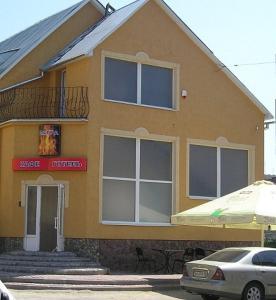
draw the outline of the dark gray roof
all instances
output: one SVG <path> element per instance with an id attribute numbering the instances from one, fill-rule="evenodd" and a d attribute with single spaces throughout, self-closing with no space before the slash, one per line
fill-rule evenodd
<path id="1" fill-rule="evenodd" d="M 84 5 L 90 1 L 87 0 L 82 0 L 82 1 L 68 8 L 45 19 L 24 30 L 1 42 L 0 43 L 0 79 L 6 73 L 20 60 L 26 55 L 33 49 L 50 34 L 55 30 L 72 15 L 80 9 Z M 94 5 L 100 9 L 104 9 L 98 1 L 91 1 Z"/>
<path id="2" fill-rule="evenodd" d="M 43 71 L 46 71 L 55 66 L 55 64 L 58 64 L 59 60 L 76 45 L 81 41 L 90 33 L 104 21 L 107 17 L 108 16 L 103 16 L 102 18 L 95 23 L 90 26 L 82 33 L 74 39 L 53 57 L 45 64 L 41 67 L 42 72 Z"/>
<path id="3" fill-rule="evenodd" d="M 68 61 L 82 56 L 88 55 L 104 40 L 123 24 L 143 6 L 149 0 L 137 0 L 121 8 L 106 15 L 100 20 L 89 28 L 75 39 L 54 57 L 43 66 L 43 70 L 46 70 Z"/>

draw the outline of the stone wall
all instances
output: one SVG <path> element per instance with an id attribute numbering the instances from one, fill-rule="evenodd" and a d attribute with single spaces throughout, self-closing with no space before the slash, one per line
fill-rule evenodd
<path id="1" fill-rule="evenodd" d="M 15 251 L 18 250 L 23 250 L 23 238 L 19 238 L 11 237 L 13 238 L 4 237 L 0 237 L 0 253 L 5 252 Z"/>
<path id="2" fill-rule="evenodd" d="M 66 238 L 65 241 L 64 250 L 76 253 L 79 256 L 92 258 L 91 259 L 96 262 L 99 262 L 99 240 L 81 238 L 83 239 L 70 238 Z"/>
<path id="3" fill-rule="evenodd" d="M 200 247 L 206 249 L 219 249 L 232 246 L 258 246 L 259 242 L 232 242 L 224 241 L 226 242 L 203 241 L 175 241 L 153 240 L 109 240 L 85 239 L 67 238 L 65 241 L 65 251 L 70 251 L 75 253 L 79 256 L 88 257 L 104 266 L 109 268 L 113 271 L 122 271 L 135 272 L 137 260 L 136 251 L 136 247 L 142 248 L 144 252 L 144 255 L 155 260 L 157 266 L 161 266 L 164 262 L 164 256 L 159 252 L 152 249 L 165 249 L 182 250 L 188 247 L 193 247 L 191 248 Z M 18 250 L 23 250 L 23 238 L 0 238 L 0 253 Z M 179 251 L 172 259 L 172 260 L 183 254 Z"/>
<path id="4" fill-rule="evenodd" d="M 113 271 L 122 271 L 135 272 L 137 262 L 136 247 L 142 248 L 144 252 L 144 255 L 155 260 L 157 266 L 161 266 L 164 262 L 164 256 L 159 252 L 151 249 L 165 249 L 182 250 L 188 247 L 194 248 L 199 247 L 206 249 L 213 249 L 215 250 L 233 246 L 258 246 L 259 242 L 234 242 L 194 241 L 175 241 L 153 240 L 105 240 L 83 239 L 74 239 L 70 238 L 65 240 L 65 251 L 71 251 L 80 256 L 89 257 L 93 260 L 101 263 L 101 265 L 109 268 Z M 181 251 L 172 257 L 172 259 L 183 256 Z"/>
<path id="5" fill-rule="evenodd" d="M 137 260 L 136 251 L 136 247 L 139 247 L 143 249 L 144 255 L 155 260 L 157 265 L 160 266 L 164 263 L 164 256 L 159 252 L 151 249 L 165 249 L 182 250 L 188 247 L 194 248 L 198 247 L 206 249 L 212 249 L 216 250 L 233 246 L 258 246 L 259 242 L 232 242 L 224 241 L 226 242 L 203 241 L 175 241 L 153 240 L 100 240 L 99 243 L 100 261 L 102 265 L 111 269 L 111 271 L 122 271 L 135 272 Z M 183 252 L 179 252 L 177 255 L 181 257 Z M 177 257 L 178 256 L 174 256 L 173 259 Z"/>

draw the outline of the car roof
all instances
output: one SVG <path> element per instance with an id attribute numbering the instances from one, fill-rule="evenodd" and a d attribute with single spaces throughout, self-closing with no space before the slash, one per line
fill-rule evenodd
<path id="1" fill-rule="evenodd" d="M 276 251 L 276 248 L 266 247 L 227 247 L 229 248 L 220 249 L 223 250 L 241 250 L 254 251 L 259 252 L 257 251 L 272 250 Z"/>

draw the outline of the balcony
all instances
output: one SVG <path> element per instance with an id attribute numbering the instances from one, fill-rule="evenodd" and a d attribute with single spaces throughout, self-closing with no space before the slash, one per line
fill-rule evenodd
<path id="1" fill-rule="evenodd" d="M 0 92 L 0 123 L 14 119 L 47 119 L 51 118 L 66 119 L 87 119 L 89 112 L 88 89 L 87 87 L 67 87 L 63 88 L 59 87 L 43 87 L 39 88 L 16 88 Z"/>

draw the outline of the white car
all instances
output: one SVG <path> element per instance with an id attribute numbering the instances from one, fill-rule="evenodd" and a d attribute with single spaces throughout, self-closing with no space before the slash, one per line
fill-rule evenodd
<path id="1" fill-rule="evenodd" d="M 180 281 L 181 287 L 188 292 L 201 295 L 204 300 L 216 300 L 220 297 L 226 297 L 237 298 L 245 300 L 261 300 L 269 298 L 276 298 L 276 249 L 272 248 L 256 247 L 239 247 L 235 248 L 227 248 L 218 251 L 200 260 L 192 261 L 185 264 L 183 271 L 183 275 Z"/>
<path id="2" fill-rule="evenodd" d="M 15 300 L 15 299 L 5 286 L 1 281 L 0 279 L 0 300 Z"/>

